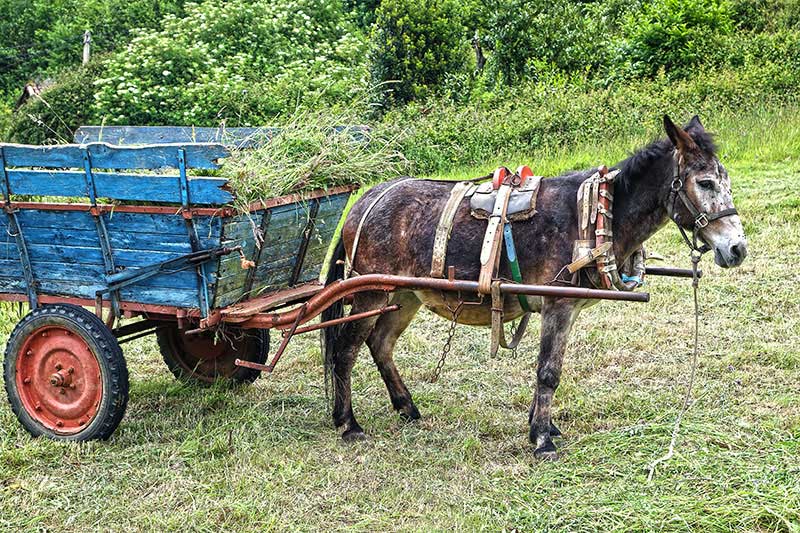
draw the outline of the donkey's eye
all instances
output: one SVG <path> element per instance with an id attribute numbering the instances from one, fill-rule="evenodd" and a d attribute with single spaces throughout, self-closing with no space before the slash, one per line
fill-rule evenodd
<path id="1" fill-rule="evenodd" d="M 703 181 L 698 181 L 697 183 L 699 187 L 705 190 L 713 190 L 715 189 L 715 185 L 713 180 L 701 180 Z"/>

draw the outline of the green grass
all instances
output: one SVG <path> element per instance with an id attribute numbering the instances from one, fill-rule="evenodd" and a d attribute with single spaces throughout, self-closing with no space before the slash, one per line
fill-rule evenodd
<path id="1" fill-rule="evenodd" d="M 684 418 L 675 457 L 659 469 L 652 484 L 646 481 L 649 464 L 666 451 L 691 360 L 690 284 L 685 280 L 649 279 L 650 304 L 601 303 L 585 312 L 576 324 L 555 404 L 555 418 L 566 436 L 559 440 L 560 461 L 536 463 L 527 440 L 527 410 L 535 383 L 536 320 L 520 350 L 488 359 L 488 330 L 460 328 L 440 382 L 429 383 L 449 323 L 423 312 L 401 339 L 396 354 L 397 363 L 424 417 L 420 423 L 405 425 L 392 411 L 383 385 L 365 350 L 354 372 L 355 410 L 371 439 L 353 446 L 341 443 L 329 422 L 316 337 L 301 338 L 292 346 L 275 374 L 239 391 L 193 389 L 174 382 L 150 338 L 124 346 L 133 382 L 128 414 L 110 442 L 71 444 L 32 439 L 20 428 L 7 405 L 0 406 L 0 525 L 1 529 L 220 530 L 545 530 L 594 531 L 599 530 L 800 531 L 800 306 L 798 264 L 800 260 L 800 167 L 797 118 L 788 116 L 743 136 L 731 125 L 708 124 L 722 132 L 720 139 L 750 241 L 750 256 L 740 269 L 725 271 L 703 260 L 701 360 L 691 407 Z M 615 160 L 642 141 L 634 138 L 620 148 L 604 145 L 521 160 L 546 173 Z M 678 232 L 670 226 L 653 239 L 649 248 L 666 256 L 668 265 L 689 266 Z M 0 320 L 5 335 L 18 317 L 6 306 Z M 471 177 L 491 167 L 462 171 Z"/>

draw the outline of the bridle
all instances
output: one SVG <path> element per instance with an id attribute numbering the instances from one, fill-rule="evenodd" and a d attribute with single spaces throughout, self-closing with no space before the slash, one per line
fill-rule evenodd
<path id="1" fill-rule="evenodd" d="M 712 221 L 739 214 L 735 207 L 724 209 L 720 211 L 711 213 L 697 208 L 686 192 L 686 183 L 681 176 L 681 170 L 683 159 L 676 149 L 673 178 L 670 188 L 669 199 L 667 204 L 670 218 L 676 223 L 685 242 L 691 250 L 693 261 L 697 258 L 698 263 L 700 257 L 711 249 L 706 243 L 698 247 L 698 237 L 700 230 L 704 229 Z M 679 198 L 694 220 L 692 231 L 692 238 L 690 239 L 684 227 L 679 223 L 675 208 L 675 203 Z"/>

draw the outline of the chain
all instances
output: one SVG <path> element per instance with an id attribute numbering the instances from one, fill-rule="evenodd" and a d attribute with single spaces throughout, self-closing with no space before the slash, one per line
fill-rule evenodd
<path id="1" fill-rule="evenodd" d="M 433 383 L 437 382 L 440 376 L 447 357 L 451 349 L 452 341 L 454 337 L 457 325 L 457 321 L 463 306 L 463 301 L 459 301 L 458 305 L 454 308 L 451 307 L 443 294 L 443 299 L 452 316 L 447 339 L 443 347 L 441 355 L 433 374 L 431 381 Z"/>

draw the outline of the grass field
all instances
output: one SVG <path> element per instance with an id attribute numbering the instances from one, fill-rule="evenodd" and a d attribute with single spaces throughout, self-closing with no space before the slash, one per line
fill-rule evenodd
<path id="1" fill-rule="evenodd" d="M 737 203 L 750 239 L 750 255 L 741 268 L 723 272 L 706 257 L 701 292 L 702 320 L 701 359 L 691 407 L 685 416 L 675 457 L 659 469 L 652 483 L 647 482 L 648 465 L 666 451 L 690 366 L 692 321 L 688 280 L 649 279 L 650 304 L 600 303 L 580 316 L 553 407 L 564 438 L 557 441 L 562 458 L 556 462 L 535 462 L 527 437 L 527 411 L 535 383 L 536 321 L 519 351 L 488 359 L 488 330 L 459 328 L 441 381 L 429 383 L 449 324 L 423 312 L 399 343 L 395 359 L 423 415 L 422 422 L 404 425 L 391 409 L 385 389 L 365 350 L 354 372 L 354 409 L 371 439 L 351 446 L 341 443 L 329 422 L 316 337 L 296 342 L 275 374 L 241 390 L 199 389 L 178 385 L 162 363 L 152 339 L 125 345 L 133 385 L 127 416 L 110 442 L 71 444 L 31 439 L 20 427 L 5 402 L 0 408 L 0 529 L 217 530 L 569 530 L 699 530 L 800 531 L 800 222 L 799 120 L 789 113 L 780 128 L 767 121 L 752 129 L 722 128 L 723 159 L 732 175 Z M 622 149 L 601 146 L 539 157 L 536 168 L 552 171 L 619 159 Z M 689 266 L 677 229 L 668 227 L 649 244 L 673 265 Z M 14 309 L 3 307 L 2 332 L 7 335 L 17 317 Z M 634 138 L 622 146 L 627 149 L 642 141 Z"/>

